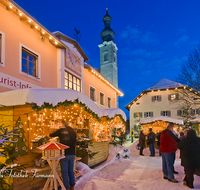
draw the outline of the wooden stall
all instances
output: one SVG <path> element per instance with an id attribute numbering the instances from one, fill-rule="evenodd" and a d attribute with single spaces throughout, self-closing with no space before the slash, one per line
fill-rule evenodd
<path id="1" fill-rule="evenodd" d="M 183 124 L 183 120 L 173 118 L 165 116 L 155 116 L 157 117 L 153 117 L 145 119 L 140 120 L 141 130 L 143 130 L 143 132 L 146 136 L 149 132 L 149 129 L 152 128 L 152 130 L 155 134 L 162 131 L 166 129 L 169 123 L 170 122 L 171 122 L 175 123 L 174 130 L 176 133 L 179 132 L 179 131 L 181 127 L 184 123 Z"/>
<path id="2" fill-rule="evenodd" d="M 34 168 L 38 170 L 38 174 L 49 174 L 50 168 L 46 165 L 44 163 L 40 164 L 42 155 L 41 151 L 36 148 L 39 146 L 48 142 L 48 134 L 62 127 L 62 120 L 67 120 L 71 123 L 71 127 L 77 132 L 77 150 L 80 150 L 81 142 L 86 142 L 83 149 L 88 151 L 83 151 L 81 155 L 76 151 L 77 156 L 83 159 L 79 161 L 85 162 L 88 166 L 93 166 L 107 159 L 109 152 L 109 142 L 111 139 L 111 134 L 114 127 L 121 127 L 125 133 L 125 122 L 121 115 L 117 114 L 112 117 L 106 116 L 102 118 L 98 116 L 102 114 L 95 113 L 92 109 L 90 109 L 86 103 L 82 103 L 77 99 L 72 100 L 66 100 L 53 105 L 44 101 L 44 103 L 39 105 L 36 103 L 24 103 L 24 105 L 17 105 L 0 107 L 1 124 L 9 125 L 9 129 L 20 129 L 20 134 L 18 138 L 24 138 L 21 144 L 15 142 L 15 150 L 14 154 L 18 154 L 18 158 L 14 163 L 19 165 L 26 164 L 26 170 L 30 172 Z M 31 178 L 14 178 L 13 185 L 13 190 L 18 190 L 22 188 L 29 190 L 36 189 L 43 186 L 47 178 Z M 25 154 L 20 155 L 20 150 Z M 95 151 L 97 153 L 90 157 Z M 60 171 L 60 167 L 58 166 L 57 170 Z M 91 102 L 87 103 L 91 105 Z M 92 104 L 96 104 L 93 101 Z M 27 102 L 27 100 L 23 101 Z"/>

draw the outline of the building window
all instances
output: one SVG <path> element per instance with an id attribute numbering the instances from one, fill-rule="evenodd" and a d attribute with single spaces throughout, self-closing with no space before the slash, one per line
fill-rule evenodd
<path id="1" fill-rule="evenodd" d="M 171 111 L 161 111 L 161 116 L 166 116 L 170 117 L 171 115 Z"/>
<path id="2" fill-rule="evenodd" d="M 90 99 L 93 99 L 91 100 L 96 101 L 95 94 L 95 90 L 96 92 L 95 88 L 94 88 L 90 86 Z"/>
<path id="3" fill-rule="evenodd" d="M 178 96 L 179 98 L 178 94 L 169 94 L 168 96 L 168 100 L 178 100 Z"/>
<path id="4" fill-rule="evenodd" d="M 3 66 L 4 68 L 5 64 L 5 33 L 4 33 L 0 31 L 0 66 Z"/>
<path id="5" fill-rule="evenodd" d="M 100 104 L 103 105 L 104 105 L 104 95 L 101 91 L 100 93 Z"/>
<path id="6" fill-rule="evenodd" d="M 81 80 L 75 76 L 70 73 L 66 71 L 65 72 L 65 89 L 69 89 L 74 90 L 81 92 Z"/>
<path id="7" fill-rule="evenodd" d="M 142 118 L 142 112 L 138 112 L 134 113 L 134 118 L 139 118 L 137 117 Z"/>
<path id="8" fill-rule="evenodd" d="M 108 61 L 108 53 L 107 53 L 105 54 L 104 55 L 104 61 Z"/>
<path id="9" fill-rule="evenodd" d="M 112 98 L 108 97 L 108 108 L 111 108 L 111 99 Z"/>
<path id="10" fill-rule="evenodd" d="M 199 110 L 200 109 L 193 109 L 191 110 L 190 111 L 191 115 L 198 115 L 200 113 Z"/>
<path id="11" fill-rule="evenodd" d="M 153 112 L 144 112 L 144 118 L 151 117 L 153 117 Z"/>
<path id="12" fill-rule="evenodd" d="M 179 116 L 183 117 L 187 115 L 187 111 L 185 110 L 177 110 L 177 116 Z"/>
<path id="13" fill-rule="evenodd" d="M 38 55 L 35 54 L 27 49 L 23 47 L 22 48 L 22 72 L 26 73 L 32 76 L 37 77 L 37 72 L 36 72 L 37 67 L 36 63 L 37 64 Z"/>
<path id="14" fill-rule="evenodd" d="M 158 96 L 152 96 L 152 102 L 159 101 L 161 101 L 161 95 L 156 95 Z"/>

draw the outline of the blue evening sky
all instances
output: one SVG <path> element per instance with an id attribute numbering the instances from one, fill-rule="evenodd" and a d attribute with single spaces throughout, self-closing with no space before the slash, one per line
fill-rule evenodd
<path id="1" fill-rule="evenodd" d="M 118 47 L 118 65 L 119 89 L 124 92 L 124 96 L 119 98 L 120 108 L 124 110 L 129 118 L 129 113 L 124 107 L 145 89 L 149 87 L 161 79 L 164 78 L 175 81 L 179 72 L 182 64 L 187 58 L 189 53 L 199 44 L 200 34 L 200 10 L 200 1 L 198 0 L 132 0 L 75 0 L 14 0 L 20 6 L 51 32 L 59 31 L 73 38 L 75 26 L 81 33 L 80 45 L 90 60 L 88 63 L 96 69 L 100 68 L 100 57 L 98 44 L 103 43 L 100 34 L 104 26 L 102 19 L 106 12 L 106 4 L 108 8 L 108 12 L 112 18 L 111 28 L 114 30 L 116 35 L 114 41 Z"/>

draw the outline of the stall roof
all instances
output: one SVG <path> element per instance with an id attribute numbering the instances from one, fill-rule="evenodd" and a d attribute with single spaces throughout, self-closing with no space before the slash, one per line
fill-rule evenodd
<path id="1" fill-rule="evenodd" d="M 183 125 L 184 124 L 183 120 L 173 118 L 165 116 L 157 116 L 153 117 L 144 119 L 141 119 L 139 123 L 142 124 L 146 124 L 154 122 L 159 120 L 168 122 L 172 122 L 176 124 Z"/>
<path id="2" fill-rule="evenodd" d="M 195 123 L 200 123 L 200 117 L 196 117 L 195 119 L 190 120 L 190 122 Z"/>
<path id="3" fill-rule="evenodd" d="M 99 108 L 97 104 L 84 94 L 77 91 L 65 89 L 51 88 L 44 88 L 40 89 L 26 89 L 14 90 L 0 93 L 0 106 L 4 107 L 5 106 L 11 106 L 24 105 L 28 103 L 30 104 L 34 103 L 40 106 L 44 104 L 44 102 L 47 103 L 51 104 L 55 106 L 56 105 L 60 102 L 64 102 L 65 100 L 72 101 L 76 100 L 77 99 L 81 102 L 86 104 L 86 106 L 87 106 L 100 117 L 105 116 L 113 117 L 117 114 L 121 114 L 124 120 L 126 121 L 126 116 L 124 112 L 121 109 L 117 108 L 107 109 L 103 109 Z"/>

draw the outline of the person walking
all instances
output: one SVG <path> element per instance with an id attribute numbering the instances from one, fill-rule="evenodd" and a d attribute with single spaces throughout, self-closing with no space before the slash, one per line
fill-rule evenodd
<path id="1" fill-rule="evenodd" d="M 150 156 L 154 157 L 155 155 L 155 146 L 154 148 L 155 140 L 156 136 L 154 132 L 152 132 L 152 128 L 149 129 L 149 134 L 147 136 L 147 140 L 149 147 L 150 152 Z"/>
<path id="2" fill-rule="evenodd" d="M 50 137 L 54 137 L 58 136 L 60 140 L 60 144 L 61 143 L 70 147 L 67 149 L 65 149 L 65 158 L 64 158 L 60 160 L 61 172 L 63 180 L 64 185 L 66 189 L 66 190 L 71 189 L 69 190 L 74 190 L 75 183 L 74 168 L 75 153 L 76 137 L 76 132 L 70 127 L 70 123 L 68 121 L 64 121 L 63 119 L 62 124 L 63 127 L 54 132 L 49 134 Z"/>
<path id="3" fill-rule="evenodd" d="M 139 142 L 140 150 L 140 154 L 138 155 L 144 156 L 143 151 L 143 150 L 145 146 L 145 136 L 143 132 L 143 130 L 141 130 L 139 136 Z"/>
<path id="4" fill-rule="evenodd" d="M 157 144 L 159 151 L 159 156 L 161 156 L 160 149 L 160 140 L 161 132 L 158 131 L 156 135 L 157 140 Z"/>
<path id="5" fill-rule="evenodd" d="M 162 162 L 163 178 L 166 179 L 171 182 L 178 183 L 178 182 L 174 177 L 173 173 L 175 173 L 174 169 L 175 153 L 177 149 L 177 142 L 181 141 L 173 134 L 174 123 L 169 122 L 167 129 L 165 130 L 161 133 L 160 142 L 160 150 L 162 158 Z"/>
<path id="6" fill-rule="evenodd" d="M 190 188 L 194 188 L 193 184 L 194 178 L 193 174 L 194 176 L 195 169 L 196 169 L 200 168 L 200 140 L 196 135 L 196 131 L 191 129 L 187 131 L 187 134 L 185 138 L 180 141 L 177 145 L 178 149 L 180 149 L 181 163 L 181 164 L 184 168 L 185 173 L 185 177 L 182 183 Z"/>

